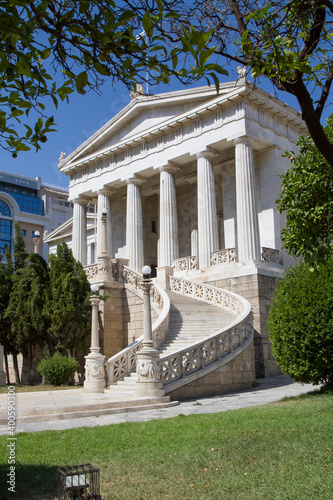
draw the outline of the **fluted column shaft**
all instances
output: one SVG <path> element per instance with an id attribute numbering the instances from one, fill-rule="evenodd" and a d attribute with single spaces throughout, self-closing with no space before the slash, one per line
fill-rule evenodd
<path id="1" fill-rule="evenodd" d="M 209 268 L 212 252 L 218 250 L 218 239 L 217 216 L 215 190 L 214 175 L 212 163 L 213 153 L 209 151 L 204 151 L 196 155 L 197 161 L 197 183 L 198 205 L 198 253 L 199 269 Z"/>
<path id="2" fill-rule="evenodd" d="M 142 180 L 135 178 L 127 179 L 127 201 L 126 224 L 126 241 L 127 257 L 129 260 L 129 267 L 137 272 L 141 272 L 144 260 L 143 249 L 143 225 L 142 214 L 141 187 Z"/>
<path id="3" fill-rule="evenodd" d="M 103 233 L 102 232 L 102 214 L 103 210 L 106 210 L 108 215 L 106 225 L 106 236 L 107 234 L 106 242 L 106 246 L 107 254 L 111 256 L 112 250 L 112 243 L 111 220 L 111 206 L 110 197 L 111 191 L 105 189 L 97 191 L 98 197 L 97 220 L 97 257 L 101 256 L 102 248 L 101 242 Z"/>
<path id="4" fill-rule="evenodd" d="M 83 266 L 87 264 L 87 220 L 86 209 L 87 201 L 79 198 L 74 200 L 73 205 L 73 218 L 72 241 L 72 249 L 73 255 L 76 260 L 80 261 Z"/>
<path id="5" fill-rule="evenodd" d="M 168 165 L 160 168 L 160 232 L 159 255 L 159 260 L 158 267 L 171 266 L 171 261 L 179 257 L 178 234 L 177 208 L 176 199 L 176 191 L 174 175 L 175 167 Z"/>
<path id="6" fill-rule="evenodd" d="M 191 183 L 191 256 L 198 256 L 198 213 L 197 204 L 198 200 L 197 189 L 197 181 Z"/>
<path id="7" fill-rule="evenodd" d="M 240 138 L 235 141 L 236 194 L 237 216 L 237 252 L 239 261 L 260 260 L 260 241 L 258 225 L 258 217 L 255 198 L 255 177 L 253 155 L 253 150 L 250 139 Z"/>

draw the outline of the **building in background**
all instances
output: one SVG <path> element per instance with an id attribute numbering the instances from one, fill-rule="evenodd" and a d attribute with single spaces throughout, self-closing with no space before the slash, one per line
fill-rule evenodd
<path id="1" fill-rule="evenodd" d="M 41 234 L 39 251 L 44 258 L 47 258 L 48 247 L 43 242 L 43 236 L 55 230 L 72 216 L 73 206 L 68 200 L 68 189 L 63 187 L 43 182 L 39 176 L 35 179 L 0 171 L 0 254 L 4 253 L 6 244 L 12 248 L 12 242 L 15 232 L 14 226 L 16 221 L 19 223 L 25 243 L 27 252 L 33 252 L 34 248 L 33 240 L 36 230 Z"/>

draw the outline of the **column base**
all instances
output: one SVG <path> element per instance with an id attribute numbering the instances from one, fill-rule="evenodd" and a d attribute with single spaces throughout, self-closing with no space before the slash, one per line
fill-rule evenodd
<path id="1" fill-rule="evenodd" d="M 150 381 L 144 382 L 139 380 L 136 384 L 135 395 L 136 397 L 141 398 L 157 398 L 164 397 L 165 395 L 165 390 L 164 390 L 162 381 Z"/>
<path id="2" fill-rule="evenodd" d="M 105 372 L 104 368 L 104 364 L 105 356 L 99 353 L 91 353 L 85 357 L 85 376 L 84 387 L 83 392 L 88 393 L 103 393 L 106 386 Z"/>
<path id="3" fill-rule="evenodd" d="M 165 396 L 165 393 L 161 376 L 160 353 L 155 349 L 149 345 L 145 346 L 137 353 L 137 360 L 136 369 L 138 376 L 138 380 L 136 384 L 135 395 L 137 397 L 153 397 L 153 398 Z"/>
<path id="4" fill-rule="evenodd" d="M 162 288 L 165 290 L 170 290 L 170 286 L 169 277 L 171 275 L 173 275 L 174 269 L 173 267 L 169 266 L 166 266 L 162 267 L 158 267 L 157 270 L 157 284 Z"/>

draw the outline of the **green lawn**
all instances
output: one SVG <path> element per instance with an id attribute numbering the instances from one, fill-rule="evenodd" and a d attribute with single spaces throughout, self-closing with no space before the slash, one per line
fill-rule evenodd
<path id="1" fill-rule="evenodd" d="M 101 469 L 101 492 L 106 500 L 169 499 L 175 500 L 212 499 L 234 499 L 297 500 L 302 499 L 331 500 L 333 496 L 333 472 L 332 461 L 333 439 L 333 395 L 316 393 L 265 406 L 207 415 L 180 416 L 172 419 L 158 420 L 142 423 L 129 423 L 93 428 L 22 434 L 17 434 L 17 493 L 7 497 L 12 499 L 47 500 L 57 497 L 56 474 L 57 467 L 65 464 L 72 465 L 90 462 Z M 0 437 L 1 472 L 4 477 L 7 472 L 7 436 Z M 7 499 L 5 482 L 1 479 L 2 491 L 1 499 Z"/>

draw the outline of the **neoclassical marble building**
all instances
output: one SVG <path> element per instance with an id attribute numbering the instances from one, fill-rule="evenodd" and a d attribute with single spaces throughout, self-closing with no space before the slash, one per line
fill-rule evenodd
<path id="1" fill-rule="evenodd" d="M 280 194 L 280 174 L 288 168 L 288 159 L 282 156 L 286 150 L 295 150 L 298 136 L 307 133 L 299 113 L 271 95 L 241 78 L 237 82 L 223 83 L 217 96 L 215 88 L 204 87 L 148 96 L 136 94 L 128 105 L 70 155 L 61 159 L 58 169 L 70 177 L 69 194 L 74 206 L 73 218 L 48 236 L 46 240 L 52 253 L 59 239 L 65 239 L 72 248 L 74 256 L 85 266 L 89 277 L 100 282 L 115 298 L 110 304 L 101 304 L 102 322 L 100 335 L 103 354 L 111 357 L 140 336 L 140 323 L 131 312 L 129 290 L 125 292 L 122 277 L 122 266 L 140 274 L 143 265 L 150 264 L 162 288 L 168 288 L 169 276 L 182 277 L 232 291 L 248 299 L 254 314 L 254 349 L 257 375 L 274 374 L 278 369 L 272 356 L 266 322 L 276 278 L 292 261 L 285 251 L 281 250 L 280 233 L 285 221 L 274 205 Z M 104 214 L 107 226 L 106 239 L 103 243 L 102 219 Z"/>

